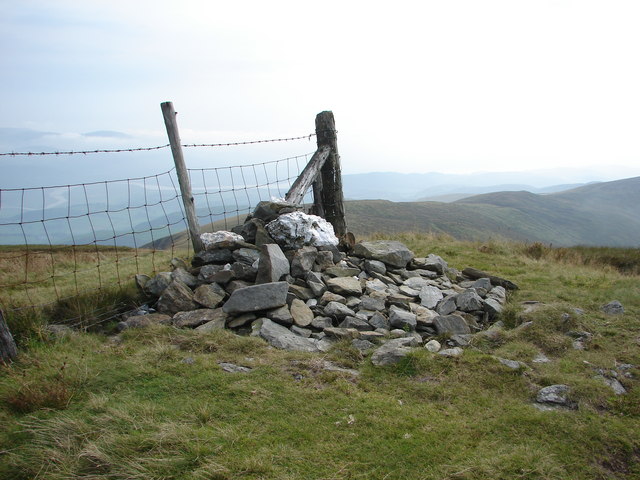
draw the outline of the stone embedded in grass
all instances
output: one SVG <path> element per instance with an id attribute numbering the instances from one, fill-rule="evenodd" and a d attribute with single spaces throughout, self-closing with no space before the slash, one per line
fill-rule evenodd
<path id="1" fill-rule="evenodd" d="M 536 403 L 544 408 L 545 406 L 548 408 L 574 408 L 575 404 L 570 400 L 568 394 L 570 390 L 569 386 L 562 384 L 557 384 L 542 388 L 538 393 L 536 397 Z"/>
<path id="2" fill-rule="evenodd" d="M 223 307 L 224 312 L 231 314 L 249 312 L 271 309 L 285 305 L 286 301 L 289 284 L 286 282 L 273 282 L 236 289 L 231 295 Z"/>
<path id="3" fill-rule="evenodd" d="M 624 312 L 624 308 L 620 301 L 614 300 L 602 306 L 601 309 L 605 314 L 612 315 L 616 315 L 623 314 Z"/>
<path id="4" fill-rule="evenodd" d="M 373 352 L 371 359 L 372 363 L 377 366 L 382 366 L 394 364 L 400 361 L 411 352 L 411 347 L 416 345 L 416 340 L 412 337 L 405 337 L 389 340 Z"/>
<path id="5" fill-rule="evenodd" d="M 432 353 L 436 353 L 441 350 L 441 345 L 437 340 L 433 339 L 432 339 L 425 344 L 425 349 Z"/>
<path id="6" fill-rule="evenodd" d="M 210 309 L 201 309 L 197 310 L 177 312 L 173 317 L 172 324 L 179 328 L 195 328 L 207 323 L 214 321 L 220 325 L 220 328 L 224 328 L 226 315 L 221 315 L 221 313 L 217 308 L 216 310 Z"/>
<path id="7" fill-rule="evenodd" d="M 438 355 L 451 358 L 460 357 L 464 352 L 463 348 L 457 347 L 441 350 L 438 353 Z"/>

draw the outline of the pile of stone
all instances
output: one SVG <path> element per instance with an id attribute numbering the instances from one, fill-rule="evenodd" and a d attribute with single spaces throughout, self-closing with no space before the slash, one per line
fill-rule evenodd
<path id="1" fill-rule="evenodd" d="M 276 348 L 314 352 L 327 350 L 338 340 L 347 339 L 362 351 L 374 350 L 372 361 L 379 365 L 392 363 L 408 353 L 411 347 L 425 346 L 431 351 L 452 356 L 458 355 L 474 334 L 489 327 L 496 320 L 506 300 L 507 289 L 518 288 L 509 281 L 472 269 L 457 271 L 437 254 L 418 259 L 405 245 L 397 241 L 366 241 L 356 244 L 349 252 L 341 251 L 331 225 L 321 218 L 300 212 L 293 205 L 282 202 L 261 202 L 245 223 L 233 232 L 223 231 L 201 235 L 206 249 L 194 255 L 190 267 L 174 259 L 172 272 L 162 272 L 152 278 L 137 276 L 139 287 L 155 301 L 155 313 L 146 312 L 123 319 L 121 329 L 161 323 L 204 331 L 221 328 L 233 329 L 240 334 L 260 336 Z M 449 348 L 442 350 L 435 336 L 446 337 Z"/>

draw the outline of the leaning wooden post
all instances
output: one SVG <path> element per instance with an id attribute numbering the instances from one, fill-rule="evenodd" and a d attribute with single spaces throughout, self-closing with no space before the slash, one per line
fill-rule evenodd
<path id="1" fill-rule="evenodd" d="M 16 358 L 17 354 L 17 349 L 14 340 L 6 323 L 2 310 L 0 310 L 0 363 L 8 363 L 12 360 Z"/>
<path id="2" fill-rule="evenodd" d="M 193 247 L 196 253 L 205 250 L 200 235 L 199 223 L 196 215 L 193 195 L 192 194 L 189 176 L 185 163 L 176 120 L 176 114 L 172 102 L 162 102 L 161 107 L 175 165 L 180 188 L 188 226 Z"/>
<path id="3" fill-rule="evenodd" d="M 324 218 L 333 225 L 336 236 L 341 239 L 347 234 L 344 211 L 340 159 L 337 146 L 337 138 L 333 113 L 330 111 L 320 112 L 316 117 L 316 133 L 318 149 L 325 145 L 331 147 L 331 152 L 329 156 L 321 170 L 321 202 L 324 212 Z"/>

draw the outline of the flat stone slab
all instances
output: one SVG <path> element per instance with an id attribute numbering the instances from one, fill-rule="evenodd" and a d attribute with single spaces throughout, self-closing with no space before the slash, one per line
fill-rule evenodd
<path id="1" fill-rule="evenodd" d="M 438 334 L 470 334 L 471 331 L 466 321 L 460 315 L 447 315 L 445 316 L 439 316 L 434 319 L 433 323 Z"/>
<path id="2" fill-rule="evenodd" d="M 352 295 L 359 296 L 362 294 L 362 288 L 359 280 L 355 278 L 351 277 L 339 277 L 327 280 L 327 286 L 329 290 L 335 293 L 348 296 Z"/>
<path id="3" fill-rule="evenodd" d="M 354 255 L 368 259 L 381 261 L 387 265 L 398 268 L 405 268 L 410 261 L 414 258 L 414 254 L 402 243 L 398 241 L 392 241 L 380 240 L 378 241 L 369 241 L 361 242 L 355 245 L 353 251 Z"/>
<path id="4" fill-rule="evenodd" d="M 225 313 L 232 314 L 265 310 L 279 307 L 285 305 L 289 286 L 288 282 L 274 282 L 235 289 L 223 307 Z"/>
<path id="5" fill-rule="evenodd" d="M 265 340 L 271 345 L 276 348 L 285 350 L 311 352 L 316 352 L 320 351 L 316 340 L 302 337 L 295 334 L 285 327 L 265 318 L 259 320 L 261 324 L 259 331 L 259 336 Z"/>
<path id="6" fill-rule="evenodd" d="M 414 338 L 399 338 L 390 340 L 375 350 L 371 357 L 371 362 L 377 366 L 382 366 L 394 364 L 400 361 L 411 352 L 411 346 L 414 341 Z"/>

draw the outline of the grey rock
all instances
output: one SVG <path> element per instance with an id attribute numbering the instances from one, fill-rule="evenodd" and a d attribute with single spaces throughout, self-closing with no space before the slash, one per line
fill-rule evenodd
<path id="1" fill-rule="evenodd" d="M 532 362 L 535 363 L 548 363 L 552 361 L 544 354 L 545 353 L 540 352 L 533 358 Z"/>
<path id="2" fill-rule="evenodd" d="M 195 302 L 193 292 L 183 283 L 178 280 L 174 280 L 163 292 L 157 303 L 157 310 L 162 313 L 174 314 L 178 312 L 194 310 L 198 308 L 198 304 Z"/>
<path id="3" fill-rule="evenodd" d="M 456 311 L 457 307 L 456 300 L 456 295 L 450 295 L 441 301 L 436 308 L 437 313 L 442 316 L 449 315 Z"/>
<path id="4" fill-rule="evenodd" d="M 248 367 L 240 366 L 235 364 L 224 362 L 219 362 L 218 364 L 221 368 L 224 371 L 230 373 L 248 373 L 252 371 L 252 369 Z"/>
<path id="5" fill-rule="evenodd" d="M 478 311 L 483 309 L 483 302 L 482 298 L 478 295 L 474 289 L 469 289 L 462 293 L 461 293 L 456 296 L 456 305 L 458 309 L 464 312 L 471 312 Z"/>
<path id="6" fill-rule="evenodd" d="M 291 261 L 291 275 L 294 277 L 305 277 L 306 274 L 310 272 L 316 260 L 318 253 L 317 249 L 312 246 L 305 246 L 296 250 Z"/>
<path id="7" fill-rule="evenodd" d="M 185 270 L 186 269 L 180 268 L 176 268 L 171 272 L 171 276 L 172 280 L 178 279 L 186 285 L 191 288 L 195 288 L 198 283 L 198 279 L 190 273 Z"/>
<path id="8" fill-rule="evenodd" d="M 273 282 L 241 288 L 234 291 L 223 307 L 223 311 L 230 314 L 266 310 L 282 306 L 286 303 L 287 294 L 289 286 L 288 282 Z"/>
<path id="9" fill-rule="evenodd" d="M 379 279 L 373 279 L 375 280 L 366 281 L 365 286 L 366 293 L 370 294 L 374 292 L 385 292 L 387 289 L 387 284 L 386 284 Z"/>
<path id="10" fill-rule="evenodd" d="M 394 364 L 399 362 L 411 352 L 411 348 L 410 345 L 414 342 L 414 338 L 396 338 L 388 341 L 374 351 L 371 358 L 372 363 L 377 366 L 384 366 Z"/>
<path id="11" fill-rule="evenodd" d="M 240 262 L 248 265 L 252 265 L 259 260 L 260 256 L 259 250 L 251 248 L 240 248 L 233 251 L 232 254 L 233 259 L 237 262 Z"/>
<path id="12" fill-rule="evenodd" d="M 377 329 L 378 328 L 382 328 L 388 330 L 390 329 L 390 325 L 389 321 L 385 315 L 380 312 L 376 312 L 373 316 L 368 319 L 368 323 L 373 327 Z"/>
<path id="13" fill-rule="evenodd" d="M 420 290 L 416 290 L 409 287 L 405 285 L 403 285 L 399 287 L 399 292 L 403 295 L 411 297 L 418 297 L 420 293 Z"/>
<path id="14" fill-rule="evenodd" d="M 353 254 L 367 259 L 381 261 L 387 265 L 398 268 L 405 268 L 410 261 L 414 258 L 414 255 L 405 245 L 398 241 L 393 241 L 379 240 L 377 241 L 371 241 L 361 242 L 355 245 L 353 250 Z"/>
<path id="15" fill-rule="evenodd" d="M 266 223 L 276 219 L 279 215 L 292 212 L 297 210 L 297 205 L 284 201 L 270 200 L 272 201 L 263 201 L 259 202 L 252 213 L 252 217 Z"/>
<path id="16" fill-rule="evenodd" d="M 421 289 L 419 294 L 422 306 L 429 309 L 435 309 L 438 304 L 443 298 L 443 294 L 441 290 L 436 287 L 428 285 L 424 285 Z"/>
<path id="17" fill-rule="evenodd" d="M 257 315 L 253 312 L 244 313 L 233 317 L 228 316 L 226 323 L 227 328 L 234 329 L 244 327 L 248 324 L 252 323 L 253 321 L 257 319 Z M 197 327 L 199 328 L 206 327 L 206 324 L 201 327 Z"/>
<path id="18" fill-rule="evenodd" d="M 365 339 L 359 338 L 352 340 L 352 346 L 362 352 L 365 352 L 374 348 L 375 348 L 376 345 L 370 341 Z"/>
<path id="19" fill-rule="evenodd" d="M 164 291 L 169 285 L 173 280 L 170 272 L 160 272 L 152 278 L 146 282 L 143 289 L 146 294 L 157 297 L 161 296 Z"/>
<path id="20" fill-rule="evenodd" d="M 194 290 L 194 300 L 199 304 L 205 307 L 213 309 L 220 305 L 226 296 L 226 291 L 219 285 L 215 283 L 207 284 L 201 285 Z"/>
<path id="21" fill-rule="evenodd" d="M 342 295 L 356 295 L 358 296 L 362 294 L 362 288 L 359 280 L 355 278 L 351 277 L 340 277 L 336 278 L 332 278 L 327 281 L 327 286 L 329 290 L 335 293 Z"/>
<path id="22" fill-rule="evenodd" d="M 441 275 L 445 274 L 448 268 L 447 262 L 439 256 L 434 254 L 430 254 L 423 260 L 425 261 L 420 263 L 420 267 L 429 270 L 434 271 Z"/>
<path id="23" fill-rule="evenodd" d="M 329 317 L 322 316 L 318 316 L 313 319 L 313 320 L 311 324 L 312 327 L 319 329 L 323 329 L 328 327 L 332 327 L 333 325 L 332 319 Z"/>
<path id="24" fill-rule="evenodd" d="M 480 278 L 471 283 L 471 287 L 474 288 L 481 288 L 488 292 L 492 290 L 493 287 L 489 278 L 483 277 L 485 278 Z"/>
<path id="25" fill-rule="evenodd" d="M 316 259 L 316 264 L 319 270 L 323 271 L 335 265 L 334 260 L 334 254 L 330 251 L 323 250 L 319 250 Z"/>
<path id="26" fill-rule="evenodd" d="M 364 268 L 366 272 L 370 274 L 373 273 L 378 273 L 384 275 L 386 274 L 386 266 L 383 262 L 376 260 L 365 260 L 364 264 Z"/>
<path id="27" fill-rule="evenodd" d="M 320 306 L 321 305 L 326 305 L 331 302 L 335 302 L 340 303 L 346 305 L 347 301 L 345 297 L 331 292 L 326 291 L 328 292 L 323 293 L 319 301 Z"/>
<path id="28" fill-rule="evenodd" d="M 431 285 L 433 281 L 428 279 L 421 276 L 417 276 L 411 277 L 403 281 L 403 285 L 415 290 L 421 291 L 423 287 Z"/>
<path id="29" fill-rule="evenodd" d="M 234 273 L 231 279 L 244 280 L 242 281 L 254 282 L 256 279 L 258 270 L 257 266 L 249 265 L 245 263 L 240 262 L 235 262 L 231 267 L 231 271 Z"/>
<path id="30" fill-rule="evenodd" d="M 624 308 L 620 301 L 614 300 L 602 306 L 601 309 L 605 314 L 612 315 L 616 315 L 623 314 L 624 312 Z"/>
<path id="31" fill-rule="evenodd" d="M 385 311 L 385 300 L 384 298 L 368 296 L 361 297 L 360 309 L 375 311 Z"/>
<path id="32" fill-rule="evenodd" d="M 224 325 L 226 316 L 222 315 L 219 311 L 211 309 L 198 309 L 200 310 L 184 311 L 176 313 L 173 317 L 172 321 L 173 325 L 179 328 L 195 328 L 206 323 L 213 321 L 217 321 L 221 323 L 221 328 L 224 328 Z"/>
<path id="33" fill-rule="evenodd" d="M 502 313 L 503 309 L 502 304 L 494 298 L 488 297 L 483 301 L 483 305 L 484 311 L 488 313 L 489 318 L 493 318 L 497 316 Z"/>
<path id="34" fill-rule="evenodd" d="M 497 286 L 493 288 L 492 288 L 487 295 L 488 298 L 491 298 L 497 301 L 503 306 L 506 302 L 507 294 L 505 288 L 501 286 Z"/>
<path id="35" fill-rule="evenodd" d="M 262 246 L 260 252 L 260 256 L 256 281 L 259 284 L 273 282 L 277 282 L 290 273 L 290 264 L 278 244 L 268 244 Z"/>
<path id="36" fill-rule="evenodd" d="M 335 266 L 325 269 L 324 273 L 332 277 L 355 277 L 360 274 L 360 270 L 356 268 L 340 266 Z"/>
<path id="37" fill-rule="evenodd" d="M 213 264 L 222 265 L 233 262 L 234 258 L 230 249 L 218 249 L 214 250 L 206 251 L 201 251 L 196 254 L 192 260 L 192 265 L 196 267 Z"/>
<path id="38" fill-rule="evenodd" d="M 536 402 L 544 404 L 549 404 L 568 407 L 572 405 L 572 403 L 569 399 L 568 394 L 570 389 L 567 385 L 559 384 L 543 387 L 537 394 L 536 398 Z"/>
<path id="39" fill-rule="evenodd" d="M 327 288 L 322 280 L 321 275 L 316 272 L 308 272 L 305 276 L 305 280 L 310 289 L 313 293 L 315 297 L 321 297 L 327 289 Z"/>
<path id="40" fill-rule="evenodd" d="M 197 278 L 200 282 L 205 283 L 214 283 L 216 274 L 222 271 L 226 267 L 223 265 L 218 265 L 208 264 L 201 267 Z"/>
<path id="41" fill-rule="evenodd" d="M 339 319 L 343 318 L 347 316 L 355 316 L 355 312 L 343 304 L 335 301 L 331 301 L 324 307 L 324 311 L 325 315 L 331 317 Z"/>
<path id="42" fill-rule="evenodd" d="M 49 324 L 44 326 L 44 331 L 50 338 L 61 339 L 72 335 L 76 333 L 72 328 L 66 325 L 58 324 Z M 124 326 L 117 331 L 121 331 L 127 328 L 137 328 L 151 324 L 151 321 L 137 323 L 131 320 L 138 318 L 138 317 L 142 319 L 149 315 L 141 315 L 137 316 L 131 317 L 126 321 L 120 322 Z M 170 323 L 170 317 L 163 315 L 163 317 L 169 318 Z M 157 316 L 162 314 L 153 314 Z M 132 321 L 131 324 L 127 322 Z"/>
<path id="43" fill-rule="evenodd" d="M 602 375 L 597 375 L 596 378 L 597 378 L 610 387 L 613 391 L 615 395 L 622 395 L 627 393 L 627 391 L 618 379 Z"/>
<path id="44" fill-rule="evenodd" d="M 389 310 L 389 321 L 391 326 L 397 328 L 411 330 L 415 330 L 417 324 L 416 315 L 408 311 L 402 309 L 395 306 L 391 306 Z"/>
<path id="45" fill-rule="evenodd" d="M 458 346 L 463 347 L 468 346 L 473 338 L 473 335 L 469 334 L 453 334 L 447 343 L 450 343 L 454 345 L 452 346 Z"/>
<path id="46" fill-rule="evenodd" d="M 328 327 L 323 330 L 327 335 L 327 336 L 332 337 L 338 339 L 352 339 L 360 337 L 360 332 L 353 328 Z"/>
<path id="47" fill-rule="evenodd" d="M 499 357 L 494 357 L 497 361 L 508 368 L 512 370 L 518 370 L 522 368 L 526 368 L 526 364 L 513 360 L 511 360 Z"/>
<path id="48" fill-rule="evenodd" d="M 224 329 L 226 323 L 229 317 L 219 308 L 214 310 L 214 314 L 212 315 L 212 319 L 200 325 L 195 328 L 196 331 L 202 333 L 206 333 L 210 332 L 214 330 Z"/>
<path id="49" fill-rule="evenodd" d="M 307 338 L 311 337 L 312 331 L 309 329 L 304 328 L 294 325 L 290 327 L 290 331 L 296 335 L 306 338 Z"/>
<path id="50" fill-rule="evenodd" d="M 302 337 L 295 334 L 286 328 L 266 318 L 255 321 L 260 322 L 258 332 L 259 336 L 265 340 L 271 345 L 276 348 L 285 350 L 311 352 L 315 352 L 319 351 L 316 340 Z"/>
<path id="51" fill-rule="evenodd" d="M 441 345 L 437 340 L 433 339 L 425 343 L 425 349 L 432 353 L 436 353 L 440 351 L 441 349 Z"/>
<path id="52" fill-rule="evenodd" d="M 145 292 L 145 286 L 147 282 L 152 278 L 147 275 L 143 274 L 136 274 L 134 278 L 137 288 Z"/>
<path id="53" fill-rule="evenodd" d="M 471 332 L 467 323 L 460 315 L 447 315 L 445 316 L 439 316 L 434 319 L 434 326 L 438 334 L 470 334 Z"/>
<path id="54" fill-rule="evenodd" d="M 283 306 L 275 308 L 266 312 L 265 315 L 266 317 L 275 322 L 288 327 L 293 324 L 293 318 L 289 309 L 288 305 L 283 305 Z"/>
<path id="55" fill-rule="evenodd" d="M 363 331 L 373 330 L 374 328 L 367 322 L 363 320 L 356 317 L 348 316 L 339 324 L 339 328 L 355 328 L 356 330 Z"/>
<path id="56" fill-rule="evenodd" d="M 446 357 L 452 358 L 459 357 L 464 353 L 463 349 L 459 347 L 452 347 L 454 348 L 444 349 L 439 351 L 438 354 L 439 355 Z"/>

